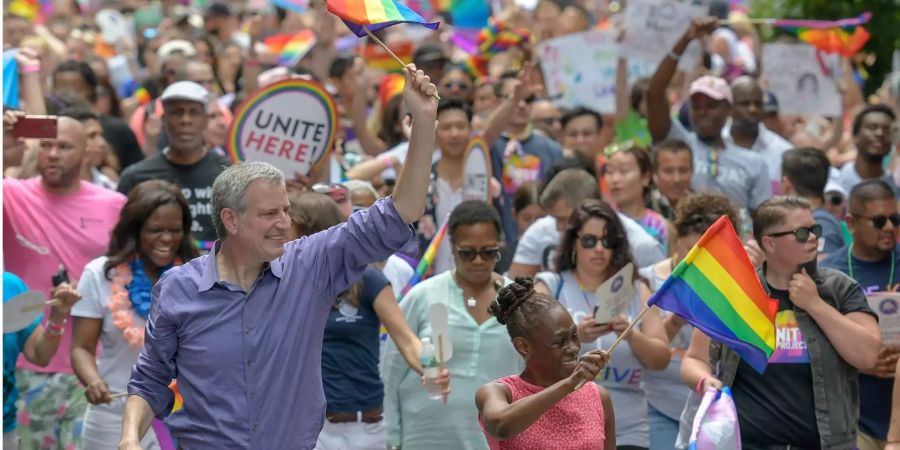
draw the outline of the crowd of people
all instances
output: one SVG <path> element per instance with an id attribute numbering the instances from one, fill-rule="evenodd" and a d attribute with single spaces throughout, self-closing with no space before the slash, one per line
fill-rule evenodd
<path id="1" fill-rule="evenodd" d="M 37 449 L 569 449 L 667 450 L 686 447 L 701 396 L 708 388 L 731 388 L 744 449 L 900 450 L 900 328 L 900 120 L 900 73 L 894 73 L 869 97 L 846 57 L 835 74 L 842 105 L 839 117 L 785 114 L 761 74 L 762 45 L 757 29 L 721 0 L 709 2 L 709 16 L 695 17 L 649 77 L 630 81 L 626 54 L 616 60 L 615 113 L 602 113 L 588 104 L 566 109 L 550 93 L 536 43 L 573 33 L 620 28 L 624 3 L 540 0 L 531 9 L 510 2 L 494 11 L 491 27 L 528 30 L 528 38 L 490 56 L 486 70 L 473 70 L 446 13 L 435 32 L 404 24 L 375 33 L 392 49 L 409 47 L 410 64 L 389 69 L 365 56 L 372 42 L 358 39 L 317 0 L 302 13 L 280 7 L 291 1 L 52 1 L 35 16 L 5 8 L 3 27 L 4 67 L 12 63 L 16 88 L 3 104 L 3 303 L 31 290 L 43 294 L 47 309 L 26 328 L 4 333 L 3 448 Z M 724 215 L 733 225 L 766 293 L 777 302 L 776 347 L 763 374 L 677 315 L 646 305 L 708 228 Z M 333 96 L 339 115 L 334 148 L 311 173 L 286 173 L 271 164 L 229 158 L 227 131 L 247 97 L 272 83 L 294 78 L 317 81 Z M 488 143 L 488 199 L 467 199 L 467 150 L 473 137 Z M 308 54 L 292 65 L 281 65 L 265 38 L 312 29 L 317 40 Z M 604 284 L 628 270 L 634 290 L 621 314 L 598 322 Z M 128 32 L 110 43 L 95 13 L 109 7 L 126 18 Z M 51 116 L 55 137 L 23 136 L 16 123 Z M 437 250 L 424 280 L 407 290 L 425 250 L 435 240 Z M 448 342 L 437 342 L 431 314 L 437 304 L 447 311 Z M 702 52 L 694 68 L 683 61 L 697 42 Z M 886 295 L 894 309 L 872 306 Z"/>

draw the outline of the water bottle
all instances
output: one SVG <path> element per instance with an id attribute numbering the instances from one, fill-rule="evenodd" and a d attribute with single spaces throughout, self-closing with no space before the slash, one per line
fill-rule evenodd
<path id="1" fill-rule="evenodd" d="M 442 399 L 442 393 L 443 389 L 438 380 L 440 376 L 440 370 L 438 361 L 436 357 L 434 347 L 429 337 L 422 337 L 421 363 L 425 380 L 425 386 L 429 399 L 435 400 Z"/>

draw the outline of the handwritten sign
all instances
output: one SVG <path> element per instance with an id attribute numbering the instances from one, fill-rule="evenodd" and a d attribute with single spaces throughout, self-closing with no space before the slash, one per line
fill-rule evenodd
<path id="1" fill-rule="evenodd" d="M 476 137 L 469 142 L 464 161 L 465 179 L 463 189 L 463 200 L 471 200 L 490 201 L 490 189 L 491 165 L 489 153 L 489 147 L 485 141 L 480 137 Z"/>
<path id="2" fill-rule="evenodd" d="M 432 341 L 435 346 L 436 356 L 443 355 L 443 360 L 448 361 L 452 356 L 453 349 L 448 330 L 448 311 L 447 306 L 442 303 L 434 303 L 429 308 L 428 316 L 431 327 L 431 335 Z"/>
<path id="3" fill-rule="evenodd" d="M 579 106 L 586 106 L 604 113 L 615 112 L 616 67 L 618 56 L 618 45 L 614 34 L 606 31 L 591 31 L 564 36 L 541 42 L 537 47 L 545 80 L 550 96 L 559 96 L 557 103 L 561 107 L 573 108 Z M 628 59 L 629 82 L 638 78 L 652 75 L 657 65 L 636 59 Z"/>
<path id="4" fill-rule="evenodd" d="M 882 343 L 887 344 L 896 345 L 900 344 L 900 293 L 896 292 L 876 292 L 868 295 L 867 299 L 870 307 L 878 316 L 879 327 L 882 334 Z"/>
<path id="5" fill-rule="evenodd" d="M 807 44 L 778 44 L 766 44 L 763 48 L 763 78 L 767 80 L 769 88 L 778 99 L 781 113 L 788 114 L 817 114 L 835 117 L 841 113 L 841 99 L 835 79 L 828 74 L 836 74 L 839 66 L 839 56 L 835 54 L 817 54 L 815 48 Z"/>
<path id="6" fill-rule="evenodd" d="M 668 0 L 629 0 L 625 9 L 624 20 L 624 36 L 619 49 L 623 57 L 639 59 L 658 65 L 669 53 L 675 44 L 689 27 L 692 19 L 707 15 L 707 7 Z M 693 42 L 680 61 L 680 68 L 685 69 L 682 63 L 696 62 L 699 55 L 699 44 Z"/>
<path id="7" fill-rule="evenodd" d="M 594 315 L 595 321 L 599 324 L 604 324 L 610 322 L 615 318 L 626 314 L 634 295 L 634 288 L 633 279 L 634 269 L 633 264 L 629 263 L 616 274 L 601 285 L 596 291 L 597 308 Z"/>
<path id="8" fill-rule="evenodd" d="M 16 332 L 26 328 L 46 309 L 45 295 L 38 291 L 28 291 L 17 295 L 5 302 L 3 306 L 3 333 L 9 333 Z"/>
<path id="9" fill-rule="evenodd" d="M 228 153 L 233 162 L 240 160 L 261 161 L 271 163 L 283 171 L 287 177 L 293 177 L 295 172 L 306 176 L 318 165 L 324 162 L 333 145 L 337 121 L 336 108 L 333 98 L 321 85 L 313 81 L 298 79 L 289 79 L 265 87 L 255 92 L 239 107 L 228 133 Z"/>

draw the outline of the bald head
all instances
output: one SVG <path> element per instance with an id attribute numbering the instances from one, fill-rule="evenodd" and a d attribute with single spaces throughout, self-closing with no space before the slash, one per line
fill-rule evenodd
<path id="1" fill-rule="evenodd" d="M 757 79 L 749 76 L 742 76 L 735 79 L 731 84 L 733 99 L 733 104 L 732 117 L 733 123 L 732 127 L 740 132 L 749 133 L 755 133 L 763 119 L 764 115 L 763 103 L 764 97 L 763 91 Z"/>
<path id="2" fill-rule="evenodd" d="M 41 175 L 42 182 L 47 189 L 57 192 L 68 192 L 77 188 L 80 182 L 80 178 L 87 140 L 87 136 L 85 126 L 77 120 L 69 117 L 59 117 L 57 125 L 57 139 L 46 139 L 41 141 L 38 156 L 38 169 Z"/>

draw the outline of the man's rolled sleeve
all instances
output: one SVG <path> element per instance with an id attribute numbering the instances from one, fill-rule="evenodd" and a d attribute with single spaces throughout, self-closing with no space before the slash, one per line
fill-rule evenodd
<path id="1" fill-rule="evenodd" d="M 132 377 L 127 388 L 129 395 L 137 395 L 145 399 L 150 405 L 156 417 L 161 419 L 168 416 L 174 404 L 174 394 L 168 387 L 177 374 L 175 359 L 178 344 L 176 324 L 171 321 L 166 315 L 165 301 L 170 295 L 172 279 L 164 277 L 155 286 L 152 293 L 152 304 L 145 331 L 145 345 L 132 371 Z"/>

